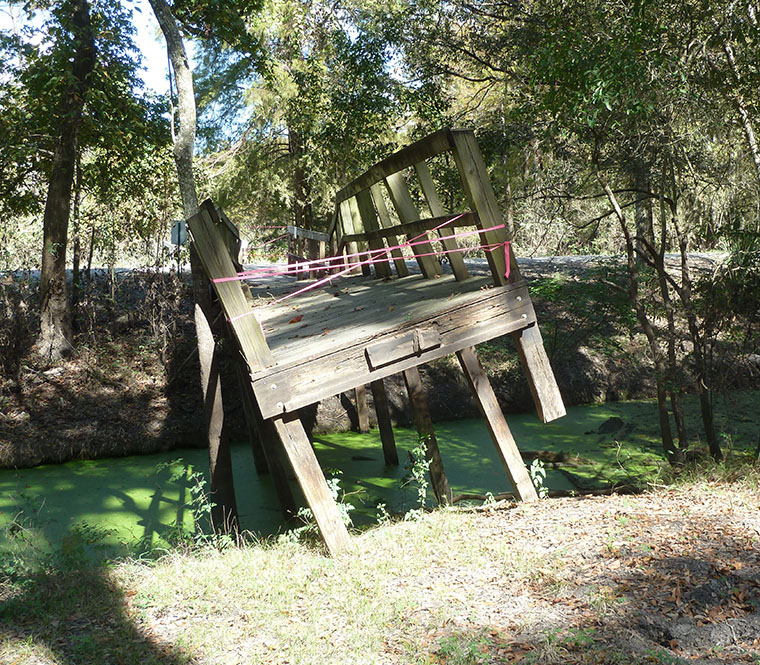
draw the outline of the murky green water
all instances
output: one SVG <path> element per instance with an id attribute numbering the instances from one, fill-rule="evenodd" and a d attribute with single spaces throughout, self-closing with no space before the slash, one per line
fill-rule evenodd
<path id="1" fill-rule="evenodd" d="M 84 539 L 100 540 L 119 550 L 146 549 L 162 545 L 179 524 L 191 529 L 192 519 L 188 506 L 192 468 L 205 469 L 207 462 L 205 450 L 189 449 L 145 456 L 85 461 L 13 471 L 0 471 L 0 540 L 8 537 L 8 526 L 13 522 L 38 528 L 49 542 L 59 542 L 74 530 Z M 576 453 L 591 463 L 567 469 L 572 475 L 548 468 L 546 485 L 553 489 L 570 489 L 579 485 L 598 485 L 652 473 L 662 461 L 654 403 L 639 401 L 570 408 L 568 416 L 545 426 L 532 414 L 508 416 L 508 422 L 521 449 Z M 338 469 L 346 500 L 356 506 L 355 521 L 362 524 L 375 520 L 377 503 L 385 503 L 391 512 L 403 512 L 415 506 L 416 491 L 402 482 L 408 471 L 408 453 L 417 443 L 416 431 L 398 428 L 396 436 L 401 466 L 385 466 L 378 432 L 368 434 L 344 433 L 317 436 L 313 442 L 325 473 Z M 446 472 L 454 493 L 500 493 L 511 489 L 482 420 L 469 420 L 435 424 Z M 237 498 L 242 527 L 263 534 L 273 534 L 282 528 L 280 509 L 269 477 L 256 475 L 247 443 L 233 446 Z M 760 434 L 760 391 L 734 392 L 716 402 L 718 425 L 726 444 L 754 449 Z M 616 432 L 600 433 L 600 426 L 612 418 L 622 419 L 622 425 Z M 688 410 L 691 431 L 698 430 L 696 403 L 689 401 Z"/>

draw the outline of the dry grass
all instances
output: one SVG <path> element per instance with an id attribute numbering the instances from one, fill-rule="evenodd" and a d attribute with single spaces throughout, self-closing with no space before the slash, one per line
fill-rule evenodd
<path id="1" fill-rule="evenodd" d="M 15 588 L 0 608 L 0 663 L 278 663 L 411 663 L 598 663 L 759 662 L 760 595 L 760 499 L 750 483 L 721 484 L 707 481 L 639 496 L 549 500 L 516 507 L 502 505 L 488 510 L 444 510 L 425 515 L 421 521 L 390 524 L 353 537 L 357 551 L 333 561 L 311 547 L 284 541 L 236 549 L 170 555 L 157 562 L 126 562 L 96 571 L 57 573 Z"/>

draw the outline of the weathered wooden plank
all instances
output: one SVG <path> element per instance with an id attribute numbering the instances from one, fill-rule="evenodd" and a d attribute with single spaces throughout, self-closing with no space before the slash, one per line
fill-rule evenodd
<path id="1" fill-rule="evenodd" d="M 402 173 L 393 173 L 386 178 L 386 184 L 393 204 L 402 223 L 414 222 L 420 219 L 419 213 L 412 199 Z M 423 240 L 426 236 L 418 238 L 412 248 L 423 275 L 429 279 L 442 274 L 441 264 L 433 254 L 434 250 L 430 243 Z"/>
<path id="2" fill-rule="evenodd" d="M 406 223 L 402 223 L 390 228 L 386 228 L 366 232 L 360 235 L 344 235 L 344 241 L 355 240 L 361 240 L 373 238 L 386 238 L 399 245 L 395 238 L 395 234 L 415 234 L 424 231 L 429 231 L 438 227 L 448 235 L 456 228 L 478 226 L 477 214 L 467 211 L 459 214 L 446 214 L 438 217 L 426 218 Z"/>
<path id="3" fill-rule="evenodd" d="M 455 157 L 465 191 L 484 228 L 503 223 L 503 218 L 494 193 L 474 134 L 470 131 L 451 131 Z M 523 368 L 526 374 L 537 411 L 544 421 L 552 420 L 565 414 L 564 406 L 542 342 L 537 325 L 529 332 L 513 336 Z M 518 281 L 521 277 L 510 245 L 509 252 L 511 267 L 509 279 L 505 276 L 506 264 L 504 251 L 485 252 L 496 284 Z M 511 239 L 507 228 L 484 233 L 487 244 L 497 244 Z"/>
<path id="4" fill-rule="evenodd" d="M 359 210 L 357 199 L 356 197 L 352 197 L 346 202 L 348 202 L 350 214 L 353 220 L 353 227 L 355 232 L 363 236 L 365 232 L 364 223 Z M 369 253 L 360 255 L 359 259 L 362 264 L 361 267 L 362 274 L 365 276 L 371 276 L 371 267 L 365 263 L 369 257 Z M 365 249 L 367 245 L 366 240 L 356 243 L 360 251 Z"/>
<path id="5" fill-rule="evenodd" d="M 426 459 L 430 462 L 429 473 L 433 490 L 437 501 L 441 505 L 453 503 L 453 496 L 446 475 L 435 435 L 433 424 L 429 412 L 420 375 L 416 366 L 406 369 L 403 373 L 413 412 L 415 423 L 421 442 L 424 442 L 426 450 Z"/>
<path id="6" fill-rule="evenodd" d="M 377 211 L 380 224 L 380 229 L 371 233 L 377 233 L 379 237 L 387 239 L 391 246 L 396 247 L 391 253 L 394 259 L 397 275 L 400 277 L 405 277 L 409 275 L 409 271 L 404 259 L 402 251 L 398 249 L 399 243 L 387 206 L 382 191 L 381 185 L 375 184 L 370 189 L 370 194 L 375 205 Z"/>
<path id="7" fill-rule="evenodd" d="M 219 351 L 213 336 L 210 325 L 200 305 L 196 303 L 194 313 L 200 363 L 200 374 L 205 418 L 207 429 L 206 435 L 209 445 L 209 463 L 210 489 L 215 504 L 212 510 L 213 527 L 226 533 L 238 531 L 238 517 L 235 496 L 229 442 L 225 436 Z"/>
<path id="8" fill-rule="evenodd" d="M 357 235 L 359 230 L 355 228 L 354 217 L 349 200 L 345 200 L 339 203 L 339 214 L 338 225 L 342 230 L 342 236 L 339 247 L 339 252 L 342 252 L 344 247 L 347 251 L 347 255 L 351 255 L 347 259 L 348 263 L 354 263 L 358 264 L 360 260 L 358 256 L 359 248 L 356 241 L 344 238 L 345 235 L 353 236 Z M 356 270 L 352 270 L 349 274 L 354 274 L 360 270 L 360 266 L 357 266 Z"/>
<path id="9" fill-rule="evenodd" d="M 347 530 L 332 496 L 310 442 L 298 417 L 293 413 L 271 421 L 281 440 L 303 493 L 312 512 L 325 544 L 332 555 L 337 555 L 350 548 L 350 540 Z"/>
<path id="10" fill-rule="evenodd" d="M 416 276 L 384 282 L 357 277 L 344 281 L 338 286 L 322 291 L 307 292 L 295 300 L 257 309 L 257 314 L 266 333 L 270 347 L 277 350 L 277 360 L 281 363 L 288 359 L 301 361 L 331 350 L 336 346 L 343 347 L 414 322 L 421 321 L 472 302 L 497 297 L 500 291 L 494 291 L 489 277 L 476 278 L 457 283 L 452 275 L 445 275 L 435 281 Z M 304 316 L 296 325 L 291 324 L 295 312 Z M 303 344 L 306 337 L 311 338 L 308 345 Z"/>
<path id="11" fill-rule="evenodd" d="M 524 464 L 514 439 L 502 412 L 487 376 L 473 347 L 467 347 L 457 352 L 458 359 L 486 422 L 489 432 L 517 496 L 521 501 L 534 501 L 538 499 L 537 493 Z"/>
<path id="12" fill-rule="evenodd" d="M 544 422 L 549 422 L 565 415 L 566 410 L 547 355 L 543 345 L 543 340 L 537 325 L 532 328 L 516 332 L 512 335 L 517 347 L 519 357 L 524 370 L 539 417 Z"/>
<path id="13" fill-rule="evenodd" d="M 294 238 L 304 238 L 317 241 L 325 242 L 329 242 L 329 235 L 325 233 L 290 225 L 285 228 L 287 233 Z"/>
<path id="14" fill-rule="evenodd" d="M 446 212 L 441 201 L 434 183 L 428 166 L 426 162 L 418 162 L 414 166 L 424 196 L 431 214 L 433 218 L 444 216 Z M 458 250 L 458 244 L 456 239 L 450 238 L 441 241 L 446 251 L 452 270 L 458 281 L 466 280 L 470 275 L 465 266 L 462 254 Z M 449 235 L 449 231 L 442 228 L 437 230 L 440 236 Z"/>
<path id="15" fill-rule="evenodd" d="M 366 386 L 364 384 L 357 386 L 354 390 L 354 394 L 357 413 L 358 427 L 360 433 L 367 433 L 370 431 L 369 418 L 369 412 L 366 389 Z"/>
<path id="16" fill-rule="evenodd" d="M 535 323 L 535 314 L 524 287 L 516 289 L 510 286 L 493 295 L 488 291 L 480 300 L 472 300 L 452 309 L 431 314 L 423 319 L 410 321 L 405 325 L 381 332 L 373 325 L 367 327 L 364 338 L 355 340 L 353 344 L 335 342 L 318 356 L 296 356 L 290 352 L 282 356 L 282 363 L 271 370 L 253 376 L 254 389 L 264 417 L 270 417 L 288 411 L 292 411 L 330 396 L 473 345 L 520 329 Z M 370 367 L 365 348 L 371 343 L 381 343 L 404 337 L 417 328 L 423 336 L 438 331 L 441 345 L 377 368 Z"/>
<path id="17" fill-rule="evenodd" d="M 188 220 L 187 224 L 197 251 L 205 270 L 211 281 L 249 368 L 249 371 L 256 371 L 272 365 L 274 361 L 261 329 L 244 295 L 240 281 L 237 281 L 237 273 L 226 248 L 208 212 L 202 209 L 199 213 Z M 232 277 L 230 281 L 216 281 Z"/>
<path id="18" fill-rule="evenodd" d="M 255 410 L 252 402 L 254 398 L 252 389 L 245 364 L 241 355 L 235 354 L 234 362 L 236 377 L 241 395 L 247 431 L 257 473 L 261 474 L 268 473 L 268 465 L 255 420 Z M 234 265 L 237 270 L 243 270 L 237 258 L 240 250 L 240 240 L 238 227 L 232 223 L 221 208 L 215 208 L 210 200 L 206 200 L 202 205 L 208 211 L 229 251 Z M 250 306 L 252 307 L 252 299 L 248 287 L 241 283 L 243 294 Z M 231 330 L 226 326 L 226 336 L 231 342 L 233 337 Z M 232 474 L 230 469 L 230 478 Z"/>
<path id="19" fill-rule="evenodd" d="M 381 238 L 370 234 L 379 230 L 379 224 L 371 196 L 369 190 L 363 190 L 356 195 L 356 199 L 359 215 L 364 225 L 365 233 L 369 247 L 373 250 L 372 255 L 373 260 L 380 261 L 372 265 L 378 278 L 390 278 L 392 274 L 390 266 L 388 262 L 389 258 L 388 253 L 384 251 L 385 246 Z"/>
<path id="20" fill-rule="evenodd" d="M 249 372 L 253 369 L 262 370 L 266 364 L 274 362 L 259 325 L 252 315 L 246 314 L 252 311 L 249 304 L 250 292 L 238 281 L 213 283 L 224 312 L 230 322 L 230 327 L 242 353 L 242 362 L 246 363 Z M 208 206 L 204 205 L 199 214 L 188 221 L 188 227 L 207 275 L 212 279 L 235 276 L 234 267 L 226 251 L 225 245 L 215 226 Z M 258 437 L 263 446 L 269 469 L 285 519 L 295 516 L 296 507 L 279 453 L 276 434 L 270 423 L 263 422 L 248 375 L 243 387 L 249 394 L 249 402 L 254 409 L 253 424 L 258 430 Z"/>
<path id="21" fill-rule="evenodd" d="M 370 368 L 375 369 L 441 346 L 440 335 L 436 327 L 429 329 L 416 329 L 406 335 L 400 336 L 381 342 L 377 342 L 367 346 L 366 353 Z"/>
<path id="22" fill-rule="evenodd" d="M 221 228 L 230 252 L 231 258 L 237 270 L 242 270 L 241 258 L 240 254 L 241 246 L 241 241 L 238 227 L 231 221 L 221 208 L 216 208 L 209 198 L 201 205 L 208 210 L 214 222 Z"/>
<path id="23" fill-rule="evenodd" d="M 504 221 L 491 185 L 487 170 L 473 132 L 469 130 L 451 130 L 451 136 L 454 147 L 453 154 L 457 165 L 464 190 L 471 207 L 477 214 L 483 228 L 489 228 L 503 223 Z M 506 267 L 504 251 L 486 251 L 487 259 L 496 284 L 503 284 L 507 282 L 505 275 Z M 497 245 L 511 239 L 506 229 L 499 229 L 483 233 L 483 237 L 487 245 Z"/>
<path id="24" fill-rule="evenodd" d="M 449 129 L 442 129 L 410 145 L 391 155 L 373 166 L 367 171 L 342 188 L 335 197 L 339 201 L 354 196 L 360 191 L 369 188 L 373 185 L 380 182 L 386 177 L 409 167 L 418 162 L 429 159 L 443 152 L 451 149 Z"/>
<path id="25" fill-rule="evenodd" d="M 397 466 L 399 462 L 390 414 L 386 390 L 382 378 L 371 382 L 371 388 L 373 399 L 382 445 L 385 463 L 388 465 L 393 465 Z"/>

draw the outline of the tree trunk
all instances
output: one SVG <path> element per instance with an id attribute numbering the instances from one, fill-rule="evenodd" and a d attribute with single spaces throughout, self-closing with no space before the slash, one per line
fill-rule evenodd
<path id="1" fill-rule="evenodd" d="M 215 351 L 216 344 L 204 343 L 207 338 L 206 330 L 211 330 L 211 322 L 215 319 L 213 302 L 210 295 L 210 285 L 193 245 L 190 244 L 190 260 L 194 298 L 196 303 L 196 328 L 198 349 L 201 366 L 201 386 L 203 390 L 209 450 L 210 490 L 218 520 L 214 526 L 218 531 L 237 531 L 237 511 L 234 499 L 234 489 L 229 458 L 229 451 L 223 430 L 224 423 L 219 356 Z M 199 207 L 193 172 L 193 156 L 196 128 L 196 109 L 192 73 L 179 29 L 170 8 L 165 0 L 149 0 L 165 38 L 172 68 L 174 72 L 178 98 L 179 128 L 174 134 L 174 154 L 184 215 L 187 219 L 199 213 Z"/>
<path id="2" fill-rule="evenodd" d="M 595 168 L 596 175 L 616 215 L 625 239 L 628 272 L 629 276 L 629 296 L 643 331 L 647 338 L 655 367 L 655 377 L 657 390 L 658 408 L 658 416 L 660 424 L 662 444 L 668 461 L 674 466 L 683 463 L 682 451 L 675 446 L 668 416 L 666 379 L 668 375 L 667 366 L 657 340 L 655 330 L 647 315 L 645 307 L 640 296 L 638 284 L 639 270 L 636 254 L 635 242 L 631 235 L 623 212 L 611 188 L 597 168 Z"/>
<path id="3" fill-rule="evenodd" d="M 313 214 L 311 196 L 311 186 L 308 179 L 308 173 L 303 161 L 304 155 L 303 139 L 299 131 L 289 127 L 289 151 L 293 165 L 294 196 L 295 226 L 302 228 L 311 229 L 313 225 Z"/>
<path id="4" fill-rule="evenodd" d="M 74 330 L 78 330 L 77 314 L 77 310 L 80 298 L 81 286 L 81 274 L 80 270 L 81 258 L 81 232 L 80 217 L 81 195 L 81 155 L 77 155 L 74 192 L 73 221 L 72 274 L 72 296 L 71 300 L 72 322 Z"/>
<path id="5" fill-rule="evenodd" d="M 39 353 L 50 361 L 57 360 L 71 351 L 72 324 L 67 295 L 65 267 L 68 230 L 71 202 L 71 192 L 77 153 L 77 144 L 85 99 L 89 84 L 88 80 L 96 61 L 96 50 L 90 19 L 90 8 L 87 0 L 71 0 L 62 6 L 70 12 L 72 29 L 75 34 L 76 49 L 73 55 L 72 78 L 62 100 L 59 136 L 54 153 L 43 221 L 43 249 L 40 285 L 41 309 L 40 335 L 38 342 Z"/>
<path id="6" fill-rule="evenodd" d="M 174 137 L 174 154 L 184 215 L 186 219 L 196 214 L 199 209 L 193 170 L 193 158 L 196 127 L 196 109 L 192 74 L 182 38 L 176 22 L 169 6 L 165 0 L 149 0 L 166 42 L 172 67 L 174 71 L 178 98 L 179 128 Z"/>
<path id="7" fill-rule="evenodd" d="M 735 87 L 733 92 L 730 96 L 732 101 L 741 120 L 742 126 L 747 143 L 755 168 L 755 173 L 759 188 L 760 186 L 760 148 L 757 141 L 751 117 L 746 103 L 740 91 L 740 87 L 742 83 L 738 66 L 734 55 L 733 46 L 727 41 L 723 43 L 724 55 L 731 71 Z M 754 12 L 750 12 L 750 19 L 754 18 Z"/>

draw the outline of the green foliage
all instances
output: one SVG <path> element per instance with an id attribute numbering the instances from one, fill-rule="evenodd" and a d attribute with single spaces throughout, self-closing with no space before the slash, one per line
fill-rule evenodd
<path id="1" fill-rule="evenodd" d="M 213 509 L 216 504 L 212 501 L 208 485 L 208 481 L 205 473 L 185 463 L 179 458 L 170 462 L 161 464 L 156 468 L 159 472 L 165 469 L 170 470 L 169 482 L 185 484 L 189 492 L 189 496 L 183 507 L 189 510 L 191 517 L 191 524 L 189 528 L 186 523 L 175 520 L 172 526 L 173 533 L 169 534 L 168 541 L 174 545 L 193 549 L 210 547 L 219 551 L 234 545 L 234 541 L 230 535 L 219 531 L 213 520 Z M 182 510 L 177 513 L 182 516 Z"/>
<path id="2" fill-rule="evenodd" d="M 335 502 L 342 520 L 347 527 L 354 526 L 350 514 L 355 508 L 351 503 L 347 501 L 347 495 L 340 486 L 340 477 L 343 473 L 339 470 L 333 470 L 331 476 L 326 479 L 327 484 L 332 498 Z M 286 540 L 296 541 L 303 540 L 305 541 L 317 539 L 319 533 L 315 518 L 310 508 L 306 507 L 301 507 L 298 511 L 297 516 L 303 524 L 301 526 L 291 530 L 283 538 Z"/>
<path id="3" fill-rule="evenodd" d="M 418 445 L 409 452 L 410 461 L 409 472 L 402 482 L 402 487 L 411 486 L 416 492 L 416 507 L 408 511 L 404 517 L 408 520 L 417 520 L 421 518 L 427 505 L 428 492 L 430 488 L 429 473 L 431 462 L 427 455 L 428 441 L 428 437 L 420 437 Z"/>
<path id="4" fill-rule="evenodd" d="M 202 136 L 217 153 L 212 157 L 215 167 L 214 198 L 220 205 L 260 224 L 291 223 L 303 213 L 302 223 L 326 228 L 332 214 L 332 197 L 337 187 L 355 173 L 386 154 L 395 143 L 391 128 L 398 115 L 397 84 L 388 73 L 386 44 L 376 36 L 357 30 L 348 14 L 319 3 L 305 5 L 289 0 L 268 0 L 259 11 L 247 14 L 247 29 L 266 57 L 238 46 L 221 51 L 206 44 L 196 76 L 199 83 Z"/>
<path id="5" fill-rule="evenodd" d="M 529 466 L 529 472 L 530 478 L 537 492 L 539 498 L 542 499 L 547 497 L 549 493 L 549 488 L 545 485 L 546 477 L 546 470 L 543 461 L 539 459 L 534 459 Z"/>

